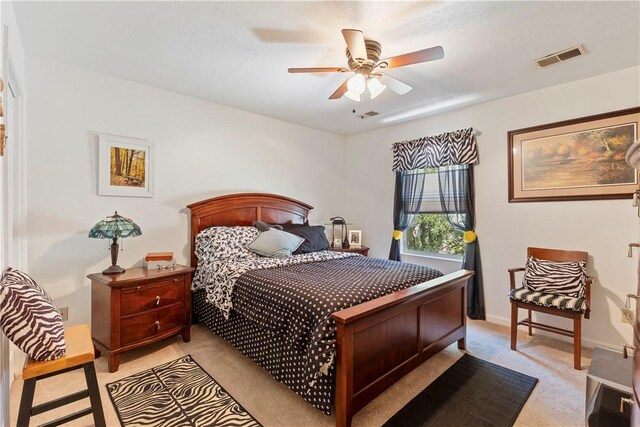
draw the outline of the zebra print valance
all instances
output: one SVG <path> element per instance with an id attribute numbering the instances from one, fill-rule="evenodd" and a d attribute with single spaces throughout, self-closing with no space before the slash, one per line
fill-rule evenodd
<path id="1" fill-rule="evenodd" d="M 393 144 L 393 171 L 397 172 L 416 169 L 466 164 L 477 164 L 478 156 L 475 135 L 472 127 L 445 133 L 438 135 L 425 137 L 409 141 L 405 141 Z"/>

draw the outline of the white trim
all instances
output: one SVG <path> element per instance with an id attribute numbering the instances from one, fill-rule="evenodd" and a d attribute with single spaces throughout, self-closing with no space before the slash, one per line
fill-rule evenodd
<path id="1" fill-rule="evenodd" d="M 440 253 L 424 252 L 408 250 L 403 250 L 404 243 L 401 248 L 401 256 L 404 255 L 419 257 L 423 258 L 434 259 L 453 262 L 462 263 L 463 255 L 445 254 Z"/>
<path id="2" fill-rule="evenodd" d="M 26 99 L 25 92 L 9 47 L 8 38 L 9 29 L 5 24 L 2 28 L 3 34 L 3 40 L 2 77 L 5 83 L 5 89 L 2 95 L 5 109 L 4 121 L 6 126 L 9 139 L 5 152 L 3 173 L 7 180 L 7 192 L 1 196 L 7 198 L 3 202 L 3 207 L 7 221 L 7 227 L 2 238 L 7 240 L 2 242 L 6 255 L 2 261 L 21 270 L 27 270 L 27 188 L 26 109 Z M 2 334 L 0 341 L 0 350 L 2 354 L 2 388 L 0 392 L 3 404 L 0 424 L 7 424 L 9 415 L 7 410 L 9 391 L 12 383 L 24 362 L 25 355 Z M 9 104 L 9 96 L 13 97 Z"/>
<path id="3" fill-rule="evenodd" d="M 10 248 L 10 258 L 12 266 L 24 271 L 28 271 L 27 253 L 28 247 L 27 234 L 27 162 L 26 155 L 27 151 L 26 144 L 26 101 L 23 88 L 20 81 L 10 51 L 8 55 L 7 80 L 6 87 L 12 89 L 14 96 L 14 110 L 16 127 L 12 131 L 13 135 L 9 135 L 13 142 L 7 146 L 6 154 L 10 160 L 9 172 L 12 176 L 10 193 L 12 201 L 11 222 L 12 244 Z M 10 343 L 10 377 L 11 384 L 21 370 L 26 358 L 25 353 Z"/>

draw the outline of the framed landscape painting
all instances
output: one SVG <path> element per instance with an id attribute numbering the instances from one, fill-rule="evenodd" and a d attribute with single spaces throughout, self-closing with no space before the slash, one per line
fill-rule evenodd
<path id="1" fill-rule="evenodd" d="M 555 201 L 632 198 L 633 193 L 638 187 L 638 172 L 625 162 L 625 152 L 639 138 L 640 108 L 635 108 L 517 130 L 508 132 L 509 179 L 509 202 Z"/>
<path id="2" fill-rule="evenodd" d="M 98 138 L 99 146 L 99 162 L 98 195 L 148 197 L 153 197 L 152 189 L 152 164 L 152 144 L 144 140 L 110 135 L 100 134 Z"/>

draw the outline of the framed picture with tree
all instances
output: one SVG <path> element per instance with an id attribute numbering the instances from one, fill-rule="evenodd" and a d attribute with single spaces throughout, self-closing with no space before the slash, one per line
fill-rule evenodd
<path id="1" fill-rule="evenodd" d="M 509 202 L 558 201 L 631 198 L 639 183 L 638 174 L 625 160 L 625 152 L 639 138 L 640 108 L 629 109 L 532 127 L 508 132 L 509 182 Z"/>
<path id="2" fill-rule="evenodd" d="M 98 194 L 110 196 L 153 197 L 153 155 L 152 144 L 145 140 L 104 134 L 98 135 L 99 159 Z"/>

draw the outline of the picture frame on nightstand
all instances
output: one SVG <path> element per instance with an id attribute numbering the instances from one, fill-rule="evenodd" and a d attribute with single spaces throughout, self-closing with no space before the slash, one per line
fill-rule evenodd
<path id="1" fill-rule="evenodd" d="M 362 246 L 362 231 L 360 230 L 349 230 L 348 234 L 350 247 L 351 246 L 359 247 Z"/>

